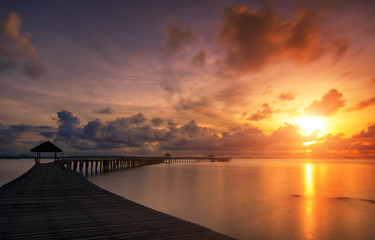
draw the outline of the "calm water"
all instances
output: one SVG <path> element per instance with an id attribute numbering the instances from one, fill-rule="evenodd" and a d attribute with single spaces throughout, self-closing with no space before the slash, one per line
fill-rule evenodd
<path id="1" fill-rule="evenodd" d="M 375 239 L 375 160 L 234 160 L 228 163 L 187 163 L 163 164 L 132 169 L 89 177 L 89 180 L 106 189 L 149 207 L 199 224 L 219 232 L 241 239 Z M 33 165 L 33 160 L 0 160 L 0 186 L 20 175 Z"/>
<path id="2" fill-rule="evenodd" d="M 34 160 L 32 159 L 0 159 L 0 186 L 1 186 L 7 183 L 20 176 L 30 169 L 34 164 Z"/>
<path id="3" fill-rule="evenodd" d="M 367 160 L 242 160 L 234 160 L 228 163 L 190 163 L 162 164 L 89 177 L 89 180 L 102 187 L 134 201 L 158 210 L 199 224 L 219 232 L 241 239 L 375 239 L 375 161 Z"/>

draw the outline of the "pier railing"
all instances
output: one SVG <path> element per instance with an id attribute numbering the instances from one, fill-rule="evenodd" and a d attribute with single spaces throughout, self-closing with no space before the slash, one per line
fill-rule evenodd
<path id="1" fill-rule="evenodd" d="M 58 160 L 57 164 L 78 172 L 88 174 L 109 172 L 123 169 L 132 168 L 149 165 L 155 164 L 166 163 L 172 163 L 195 162 L 226 162 L 230 161 L 230 158 L 224 158 L 208 156 L 209 157 L 190 157 L 184 156 L 186 157 L 130 157 L 108 158 L 66 158 Z"/>

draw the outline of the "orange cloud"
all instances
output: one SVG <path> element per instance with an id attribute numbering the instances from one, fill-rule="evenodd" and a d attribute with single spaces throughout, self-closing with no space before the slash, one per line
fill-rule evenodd
<path id="1" fill-rule="evenodd" d="M 30 42 L 31 36 L 30 32 L 26 32 L 22 34 L 20 32 L 21 24 L 21 20 L 17 13 L 11 13 L 3 22 L 0 28 L 0 58 L 2 59 L 2 63 L 0 67 L 0 71 L 4 69 L 11 69 L 19 65 L 23 65 L 24 72 L 29 76 L 35 78 L 42 74 L 44 71 L 43 67 L 33 44 Z"/>
<path id="2" fill-rule="evenodd" d="M 320 36 L 319 31 L 320 25 L 319 12 L 312 10 L 306 9 L 302 9 L 297 11 L 297 19 L 286 22 L 284 26 L 286 30 L 284 33 L 287 36 L 284 49 L 284 54 L 292 60 L 301 63 L 310 62 L 308 61 L 314 60 L 321 55 L 322 51 L 322 47 L 320 41 Z"/>
<path id="3" fill-rule="evenodd" d="M 250 116 L 247 120 L 254 121 L 260 121 L 271 117 L 272 113 L 276 112 L 272 109 L 268 103 L 266 103 L 262 105 L 263 109 L 258 111 Z"/>
<path id="4" fill-rule="evenodd" d="M 226 53 L 224 63 L 228 68 L 239 73 L 245 73 L 249 71 L 259 71 L 268 64 L 281 61 L 279 60 L 290 61 L 299 64 L 303 64 L 311 62 L 319 58 L 324 53 L 333 51 L 336 59 L 341 58 L 346 51 L 349 45 L 345 40 L 335 40 L 332 44 L 332 48 L 327 48 L 327 43 L 321 40 L 321 11 L 310 9 L 297 9 L 295 18 L 284 21 L 280 20 L 281 19 L 274 8 L 268 5 L 259 10 L 248 9 L 245 5 L 239 4 L 227 8 L 223 11 L 222 20 L 222 27 L 218 38 Z"/>
<path id="5" fill-rule="evenodd" d="M 340 109 L 345 106 L 345 100 L 342 99 L 343 94 L 339 92 L 335 89 L 331 89 L 328 93 L 323 96 L 321 100 L 316 100 L 310 105 L 304 109 L 307 114 L 313 116 L 329 116 L 335 114 Z"/>
<path id="6" fill-rule="evenodd" d="M 295 95 L 293 92 L 289 92 L 285 93 L 281 93 L 278 97 L 280 100 L 285 101 L 290 101 L 294 100 L 296 96 Z"/>
<path id="7" fill-rule="evenodd" d="M 360 102 L 353 107 L 348 109 L 349 111 L 356 110 L 360 110 L 367 107 L 372 106 L 374 106 L 375 104 L 375 97 L 371 97 L 373 98 L 370 98 L 366 100 L 364 100 Z"/>

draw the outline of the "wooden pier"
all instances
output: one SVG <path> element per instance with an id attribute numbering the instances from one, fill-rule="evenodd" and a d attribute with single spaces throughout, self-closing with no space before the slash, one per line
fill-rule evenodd
<path id="1" fill-rule="evenodd" d="M 183 157 L 132 157 L 110 158 L 67 158 L 61 159 L 57 161 L 58 164 L 67 168 L 86 175 L 92 174 L 109 172 L 124 169 L 138 167 L 155 164 L 166 163 L 206 162 L 226 162 L 230 161 L 230 158 L 225 158 L 209 156 L 203 157 L 189 157 L 185 156 Z"/>
<path id="2" fill-rule="evenodd" d="M 130 168 L 140 167 L 143 166 L 162 163 L 165 161 L 162 157 L 133 157 L 131 158 L 67 158 L 57 161 L 57 165 L 58 164 L 67 168 L 86 175 L 90 174 L 99 173 L 103 173 Z"/>
<path id="3" fill-rule="evenodd" d="M 37 164 L 25 174 L 0 188 L 0 239 L 136 239 L 233 239 L 203 227 L 145 207 L 100 188 L 86 180 L 81 174 L 57 164 L 50 163 L 48 164 Z"/>

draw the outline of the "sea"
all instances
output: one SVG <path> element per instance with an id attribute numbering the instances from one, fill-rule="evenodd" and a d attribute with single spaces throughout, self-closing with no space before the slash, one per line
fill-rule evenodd
<path id="1" fill-rule="evenodd" d="M 105 189 L 148 207 L 198 224 L 216 231 L 238 239 L 341 239 L 375 239 L 375 160 L 355 159 L 241 159 L 234 159 L 229 162 L 209 162 L 161 164 L 87 176 L 88 180 Z M 34 163 L 32 159 L 5 160 L 0 158 L 0 186 L 26 172 Z"/>

